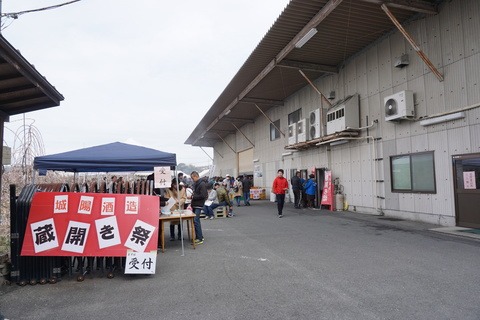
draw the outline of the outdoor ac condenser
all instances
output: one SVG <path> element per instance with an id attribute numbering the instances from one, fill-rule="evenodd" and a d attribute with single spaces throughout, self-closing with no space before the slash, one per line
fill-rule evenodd
<path id="1" fill-rule="evenodd" d="M 415 117 L 414 105 L 413 92 L 409 90 L 405 90 L 386 97 L 385 96 L 384 101 L 385 121 L 398 121 L 404 119 L 410 119 Z"/>
<path id="2" fill-rule="evenodd" d="M 288 145 L 292 145 L 297 143 L 297 123 L 293 123 L 288 126 Z"/>
<path id="3" fill-rule="evenodd" d="M 297 143 L 304 142 L 305 142 L 307 137 L 306 132 L 306 119 L 303 119 L 297 122 Z"/>

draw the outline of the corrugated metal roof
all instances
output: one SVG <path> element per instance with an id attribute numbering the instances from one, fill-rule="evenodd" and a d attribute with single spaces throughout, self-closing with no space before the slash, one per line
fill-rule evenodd
<path id="1" fill-rule="evenodd" d="M 47 108 L 59 105 L 64 98 L 12 45 L 4 38 L 0 34 L 0 112 L 3 118 L 13 115 Z"/>
<path id="2" fill-rule="evenodd" d="M 247 122 L 251 122 L 261 114 L 257 106 L 263 111 L 282 103 L 284 99 L 308 84 L 298 70 L 301 69 L 309 79 L 313 80 L 338 69 L 349 58 L 393 29 L 394 25 L 380 7 L 381 3 L 387 3 L 391 11 L 401 23 L 413 18 L 423 11 L 434 11 L 440 1 L 398 0 L 379 1 L 375 0 L 316 0 L 292 0 L 267 33 L 188 138 L 185 143 L 197 146 L 212 147 L 215 142 L 236 131 L 234 124 L 240 126 Z M 295 48 L 294 44 L 313 26 L 319 31 L 301 48 Z"/>

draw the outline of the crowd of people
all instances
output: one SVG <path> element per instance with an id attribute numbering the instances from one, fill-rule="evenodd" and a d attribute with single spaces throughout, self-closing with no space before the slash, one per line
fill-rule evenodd
<path id="1" fill-rule="evenodd" d="M 250 206 L 250 191 L 253 185 L 252 178 L 248 176 L 239 176 L 235 178 L 227 174 L 223 177 L 201 178 L 197 172 L 193 171 L 188 179 L 182 172 L 178 174 L 177 178 L 172 180 L 170 188 L 165 189 L 164 197 L 168 199 L 173 198 L 175 202 L 171 210 L 182 209 L 189 209 L 195 214 L 194 223 L 195 233 L 196 239 L 194 240 L 196 244 L 202 244 L 204 241 L 200 218 L 202 211 L 205 215 L 205 219 L 215 219 L 215 209 L 222 206 L 228 209 L 227 217 L 232 217 L 235 215 L 233 209 L 234 205 L 240 207 L 243 198 L 243 206 Z M 308 179 L 306 180 L 301 177 L 301 172 L 297 171 L 290 181 L 294 197 L 294 208 L 313 208 L 315 205 L 315 197 L 317 190 L 317 185 L 314 174 L 310 174 Z M 272 191 L 275 195 L 278 217 L 282 219 L 285 200 L 285 196 L 289 189 L 289 182 L 284 176 L 284 169 L 279 169 L 272 185 Z M 182 229 L 178 222 L 172 222 L 170 226 L 170 240 L 175 241 L 175 226 L 178 225 L 177 237 L 180 241 L 182 237 Z"/>
<path id="2" fill-rule="evenodd" d="M 227 218 L 235 215 L 233 209 L 234 204 L 241 206 L 242 197 L 244 206 L 250 206 L 250 190 L 253 185 L 252 178 L 248 176 L 240 176 L 233 178 L 228 174 L 224 177 L 200 178 L 198 172 L 193 171 L 189 178 L 181 172 L 172 180 L 170 188 L 165 189 L 163 196 L 167 199 L 171 198 L 175 200 L 174 204 L 171 209 L 172 211 L 180 209 L 189 209 L 195 214 L 194 225 L 196 238 L 194 243 L 202 244 L 204 240 L 200 218 L 202 211 L 205 215 L 205 219 L 215 219 L 215 209 L 221 206 L 228 208 Z M 178 222 L 172 222 L 170 226 L 170 241 L 176 240 L 175 233 L 175 225 L 178 225 L 177 239 L 181 240 L 182 236 L 181 231 L 181 227 Z"/>

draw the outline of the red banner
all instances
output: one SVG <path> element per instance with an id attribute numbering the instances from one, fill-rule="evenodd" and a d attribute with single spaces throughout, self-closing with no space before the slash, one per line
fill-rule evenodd
<path id="1" fill-rule="evenodd" d="M 331 211 L 335 211 L 334 195 L 334 191 L 332 177 L 332 172 L 330 171 L 325 171 L 324 184 L 323 190 L 322 194 L 321 205 L 329 206 Z"/>
<path id="2" fill-rule="evenodd" d="M 125 194 L 70 193 L 38 192 L 34 194 L 30 210 L 21 255 L 26 256 L 90 256 L 125 257 L 128 249 L 140 252 L 146 252 L 157 249 L 158 239 L 159 198 L 154 196 Z"/>

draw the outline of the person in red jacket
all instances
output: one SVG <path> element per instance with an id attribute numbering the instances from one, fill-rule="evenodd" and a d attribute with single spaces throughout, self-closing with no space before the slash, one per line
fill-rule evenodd
<path id="1" fill-rule="evenodd" d="M 281 218 L 283 217 L 282 211 L 283 211 L 284 204 L 285 200 L 285 193 L 289 188 L 287 179 L 283 177 L 284 173 L 284 169 L 279 169 L 277 172 L 277 177 L 274 179 L 272 187 L 272 192 L 276 195 L 276 199 L 278 211 L 278 217 Z"/>

